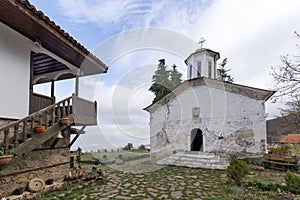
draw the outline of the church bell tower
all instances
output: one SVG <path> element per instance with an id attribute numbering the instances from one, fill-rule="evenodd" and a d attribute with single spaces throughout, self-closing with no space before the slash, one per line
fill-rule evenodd
<path id="1" fill-rule="evenodd" d="M 187 80 L 202 77 L 204 77 L 212 79 L 216 79 L 218 78 L 217 71 L 217 61 L 220 57 L 219 53 L 206 48 L 202 48 L 202 44 L 201 43 L 201 48 L 196 50 L 196 51 L 189 56 L 185 61 L 185 62 L 187 66 Z"/>

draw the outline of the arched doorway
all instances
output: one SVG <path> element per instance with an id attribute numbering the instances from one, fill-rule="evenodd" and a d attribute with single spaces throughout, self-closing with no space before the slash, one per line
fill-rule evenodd
<path id="1" fill-rule="evenodd" d="M 193 129 L 191 132 L 191 151 L 203 151 L 203 135 L 201 129 Z"/>

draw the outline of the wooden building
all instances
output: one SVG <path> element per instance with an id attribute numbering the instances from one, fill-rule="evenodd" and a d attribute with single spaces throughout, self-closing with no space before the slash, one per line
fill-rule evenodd
<path id="1" fill-rule="evenodd" d="M 0 175 L 0 196 L 9 195 L 16 187 L 25 187 L 31 179 L 36 178 L 43 180 L 52 178 L 56 181 L 60 180 L 69 172 L 69 151 L 70 147 L 84 130 L 88 126 L 97 124 L 97 103 L 78 96 L 78 87 L 79 77 L 105 73 L 108 69 L 106 65 L 72 37 L 26 0 L 1 0 L 0 5 L 0 58 L 1 62 L 0 85 L 1 96 L 0 107 L 0 145 L 4 153 L 13 155 L 11 162 L 7 165 L 1 166 Z M 55 81 L 75 78 L 75 90 L 73 95 L 59 102 L 55 102 Z M 47 82 L 51 83 L 51 95 L 47 96 L 35 93 L 32 86 Z M 41 134 L 36 133 L 35 127 L 39 125 L 45 126 L 45 132 Z M 68 118 L 67 123 L 61 123 L 61 118 Z M 62 133 L 63 139 L 56 137 L 58 133 Z M 82 126 L 77 130 L 71 126 Z M 76 134 L 71 141 L 70 134 Z"/>

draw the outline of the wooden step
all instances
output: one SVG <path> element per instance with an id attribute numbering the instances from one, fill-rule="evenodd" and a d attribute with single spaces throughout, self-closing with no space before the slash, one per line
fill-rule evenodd
<path id="1" fill-rule="evenodd" d="M 25 155 L 35 149 L 39 147 L 40 147 L 40 145 L 47 141 L 51 138 L 57 135 L 58 132 L 68 127 L 66 125 L 62 125 L 58 123 L 49 128 L 43 133 L 33 136 L 33 137 L 24 143 L 21 144 L 15 148 L 14 153 L 16 156 Z"/>

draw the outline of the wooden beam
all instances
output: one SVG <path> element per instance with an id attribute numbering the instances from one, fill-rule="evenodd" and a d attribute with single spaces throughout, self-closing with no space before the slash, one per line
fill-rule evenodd
<path id="1" fill-rule="evenodd" d="M 84 128 L 85 130 L 86 126 L 83 126 L 77 133 L 76 135 L 69 144 L 68 148 L 69 147 L 70 148 L 75 142 L 79 137 L 80 135 L 85 133 Z"/>

